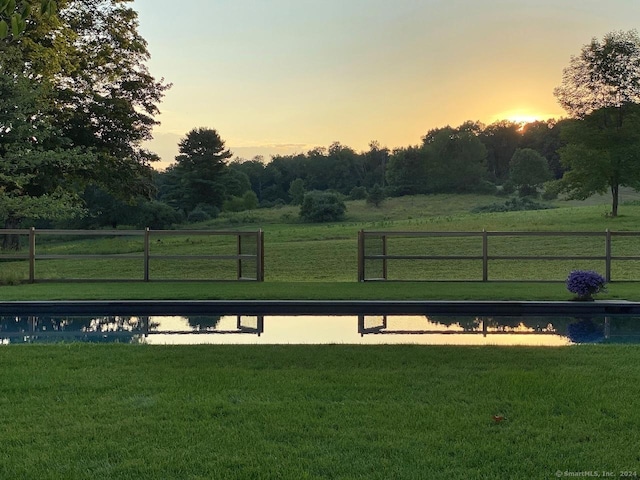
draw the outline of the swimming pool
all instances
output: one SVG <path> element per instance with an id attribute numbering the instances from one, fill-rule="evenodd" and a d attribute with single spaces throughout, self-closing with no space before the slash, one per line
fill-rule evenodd
<path id="1" fill-rule="evenodd" d="M 580 343 L 640 343 L 640 304 L 633 302 L 608 301 L 586 302 L 552 302 L 348 301 L 77 301 L 73 302 L 0 302 L 0 341 L 5 344 L 90 341 L 156 344 L 390 344 L 515 345 L 558 346 Z"/>

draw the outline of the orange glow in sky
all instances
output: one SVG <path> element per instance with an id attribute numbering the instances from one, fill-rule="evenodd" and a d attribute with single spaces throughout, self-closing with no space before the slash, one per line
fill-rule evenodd
<path id="1" fill-rule="evenodd" d="M 516 2 L 508 0 L 323 0 L 190 0 L 177 4 L 172 0 L 134 0 L 133 7 L 139 12 L 140 32 L 147 41 L 152 57 L 148 64 L 151 74 L 174 84 L 161 105 L 160 125 L 148 147 L 163 157 L 161 168 L 173 161 L 179 140 L 194 127 L 215 127 L 235 155 L 245 158 L 302 152 L 338 141 L 357 150 L 366 150 L 373 139 L 388 148 L 415 145 L 428 130 L 448 125 L 456 126 L 468 120 L 489 124 L 502 118 L 516 121 L 555 118 L 565 115 L 553 96 L 553 89 L 561 83 L 563 67 L 594 37 L 600 38 L 609 31 L 635 29 L 640 19 L 640 3 L 636 0 L 540 0 L 536 2 Z"/>

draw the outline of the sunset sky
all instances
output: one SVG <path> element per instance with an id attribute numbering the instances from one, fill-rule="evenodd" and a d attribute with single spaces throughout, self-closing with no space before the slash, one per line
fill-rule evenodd
<path id="1" fill-rule="evenodd" d="M 193 127 L 215 128 L 235 155 L 248 159 L 260 154 L 268 160 L 272 154 L 303 152 L 317 146 L 327 146 L 336 141 L 361 152 L 374 140 L 391 149 L 416 144 L 429 129 L 475 120 L 488 124 L 499 119 L 558 118 L 564 115 L 552 92 L 561 81 L 562 70 L 585 43 L 610 31 L 635 29 L 640 25 L 640 0 L 538 0 L 534 2 L 511 0 L 276 0 L 135 0 L 132 7 L 139 12 L 140 32 L 148 42 L 152 57 L 148 65 L 152 74 L 174 84 L 160 106 L 162 126 L 156 127 L 150 148 L 162 157 L 161 169 L 173 161 L 178 142 Z"/>

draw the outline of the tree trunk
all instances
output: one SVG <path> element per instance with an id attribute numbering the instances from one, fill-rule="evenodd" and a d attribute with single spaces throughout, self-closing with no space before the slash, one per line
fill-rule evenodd
<path id="1" fill-rule="evenodd" d="M 613 217 L 617 217 L 618 210 L 619 196 L 619 185 L 617 184 L 611 186 L 612 200 L 612 207 L 611 216 Z"/>
<path id="2" fill-rule="evenodd" d="M 4 234 L 2 241 L 2 249 L 5 250 L 16 250 L 16 251 L 20 249 L 20 240 L 19 235 L 11 234 Z M 5 219 L 4 229 L 15 229 L 19 228 L 20 219 L 10 216 Z"/>

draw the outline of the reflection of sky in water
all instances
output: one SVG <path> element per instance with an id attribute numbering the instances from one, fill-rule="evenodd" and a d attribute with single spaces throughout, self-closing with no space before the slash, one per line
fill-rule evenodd
<path id="1" fill-rule="evenodd" d="M 551 331 L 544 333 L 548 328 L 546 324 L 539 329 L 530 328 L 521 324 L 511 327 L 492 327 L 487 329 L 487 334 L 483 336 L 482 323 L 478 320 L 478 326 L 473 331 L 465 330 L 459 323 L 454 323 L 449 326 L 429 321 L 425 316 L 387 316 L 386 327 L 380 331 L 389 333 L 370 333 L 362 335 L 358 332 L 358 316 L 265 316 L 264 321 L 264 330 L 260 335 L 248 333 L 244 334 L 149 334 L 142 342 L 149 344 L 403 344 L 456 345 L 513 345 L 558 346 L 567 345 L 571 343 L 566 337 L 555 334 Z M 193 329 L 185 317 L 150 317 L 150 323 L 157 325 L 152 331 L 163 332 L 189 331 Z M 223 316 L 214 329 L 228 332 L 237 330 L 238 325 L 238 316 Z M 371 331 L 382 325 L 383 316 L 366 316 L 363 326 Z M 256 328 L 258 324 L 258 317 L 241 317 L 240 324 L 248 328 Z M 408 332 L 395 334 L 391 332 Z M 426 331 L 431 333 L 417 333 Z"/>

